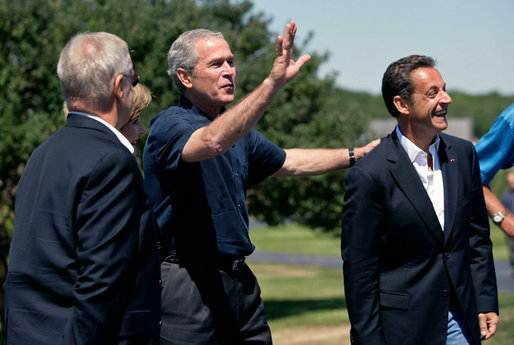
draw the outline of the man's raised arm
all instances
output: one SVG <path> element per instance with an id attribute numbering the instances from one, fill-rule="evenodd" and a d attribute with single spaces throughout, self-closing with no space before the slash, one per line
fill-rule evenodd
<path id="1" fill-rule="evenodd" d="M 283 36 L 278 37 L 276 48 L 276 57 L 270 73 L 266 79 L 252 92 L 234 106 L 219 116 L 208 126 L 199 129 L 193 133 L 184 148 L 182 154 L 182 159 L 187 162 L 201 161 L 222 154 L 238 141 L 253 128 L 280 89 L 294 78 L 305 63 L 311 59 L 309 55 L 301 56 L 296 62 L 292 59 L 295 35 L 297 30 L 297 25 L 293 21 L 287 25 Z"/>

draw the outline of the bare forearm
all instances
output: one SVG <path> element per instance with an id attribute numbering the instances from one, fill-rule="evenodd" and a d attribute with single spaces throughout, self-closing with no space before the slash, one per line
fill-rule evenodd
<path id="1" fill-rule="evenodd" d="M 267 107 L 281 88 L 267 78 L 262 84 L 246 97 L 224 113 L 216 118 L 209 126 L 198 129 L 192 136 L 184 148 L 182 160 L 190 162 L 203 160 L 211 158 L 224 153 L 237 142 L 253 128 L 262 116 Z"/>
<path id="2" fill-rule="evenodd" d="M 221 133 L 219 136 L 219 142 L 223 144 L 225 148 L 230 147 L 238 141 L 254 127 L 260 119 L 268 106 L 282 87 L 282 86 L 275 83 L 269 78 L 266 78 L 256 89 L 217 119 L 212 124 L 212 131 L 215 133 Z"/>
<path id="3" fill-rule="evenodd" d="M 332 171 L 349 167 L 349 156 L 348 149 L 344 148 L 345 149 L 290 149 L 286 150 L 286 160 L 283 166 L 273 175 L 278 177 L 293 176 L 310 176 L 317 175 Z"/>
<path id="4" fill-rule="evenodd" d="M 488 214 L 492 217 L 494 214 L 500 210 L 504 209 L 503 205 L 501 203 L 494 194 L 488 187 L 484 186 L 483 185 L 483 189 L 484 197 L 486 202 L 486 206 Z"/>
<path id="5" fill-rule="evenodd" d="M 483 186 L 483 190 L 487 211 L 490 217 L 491 217 L 499 211 L 501 211 L 506 216 L 503 220 L 499 225 L 500 229 L 505 232 L 506 236 L 514 237 L 514 217 L 504 206 L 487 186 Z"/>
<path id="6" fill-rule="evenodd" d="M 286 159 L 283 166 L 273 175 L 278 177 L 295 176 L 310 176 L 322 174 L 329 172 L 348 168 L 351 166 L 349 148 L 327 149 L 323 148 L 311 149 L 302 149 L 297 148 L 286 150 Z M 353 149 L 355 162 L 363 157 L 381 142 L 379 138 L 362 147 L 357 147 Z"/>

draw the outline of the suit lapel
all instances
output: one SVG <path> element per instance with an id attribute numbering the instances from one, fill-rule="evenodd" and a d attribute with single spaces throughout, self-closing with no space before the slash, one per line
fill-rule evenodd
<path id="1" fill-rule="evenodd" d="M 452 147 L 442 134 L 439 149 L 439 156 L 443 180 L 444 190 L 444 209 L 445 219 L 444 223 L 445 225 L 444 238 L 446 242 L 450 236 L 453 228 L 455 211 L 457 206 L 458 184 L 458 167 L 456 153 L 452 148 Z"/>
<path id="2" fill-rule="evenodd" d="M 423 222 L 436 239 L 443 244 L 443 232 L 430 199 L 413 165 L 404 149 L 401 145 L 394 131 L 391 136 L 387 152 L 387 158 L 390 165 L 390 171 L 393 178 L 406 197 L 416 210 Z"/>

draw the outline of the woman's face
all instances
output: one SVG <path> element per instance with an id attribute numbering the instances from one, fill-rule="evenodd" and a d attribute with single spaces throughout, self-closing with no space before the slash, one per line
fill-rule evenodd
<path id="1" fill-rule="evenodd" d="M 146 128 L 145 127 L 140 120 L 139 115 L 138 113 L 135 118 L 126 123 L 120 130 L 120 131 L 129 141 L 135 148 L 137 146 L 136 145 L 140 135 L 144 134 L 146 132 Z"/>

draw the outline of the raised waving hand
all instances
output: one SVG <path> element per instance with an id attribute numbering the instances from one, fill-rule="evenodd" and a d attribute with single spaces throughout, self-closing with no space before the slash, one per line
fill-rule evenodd
<path id="1" fill-rule="evenodd" d="M 294 40 L 297 29 L 296 23 L 292 20 L 291 23 L 287 24 L 283 36 L 279 36 L 277 40 L 275 60 L 271 71 L 268 78 L 279 87 L 281 87 L 292 80 L 296 76 L 303 65 L 311 59 L 310 55 L 303 55 L 294 62 L 293 57 Z"/>

